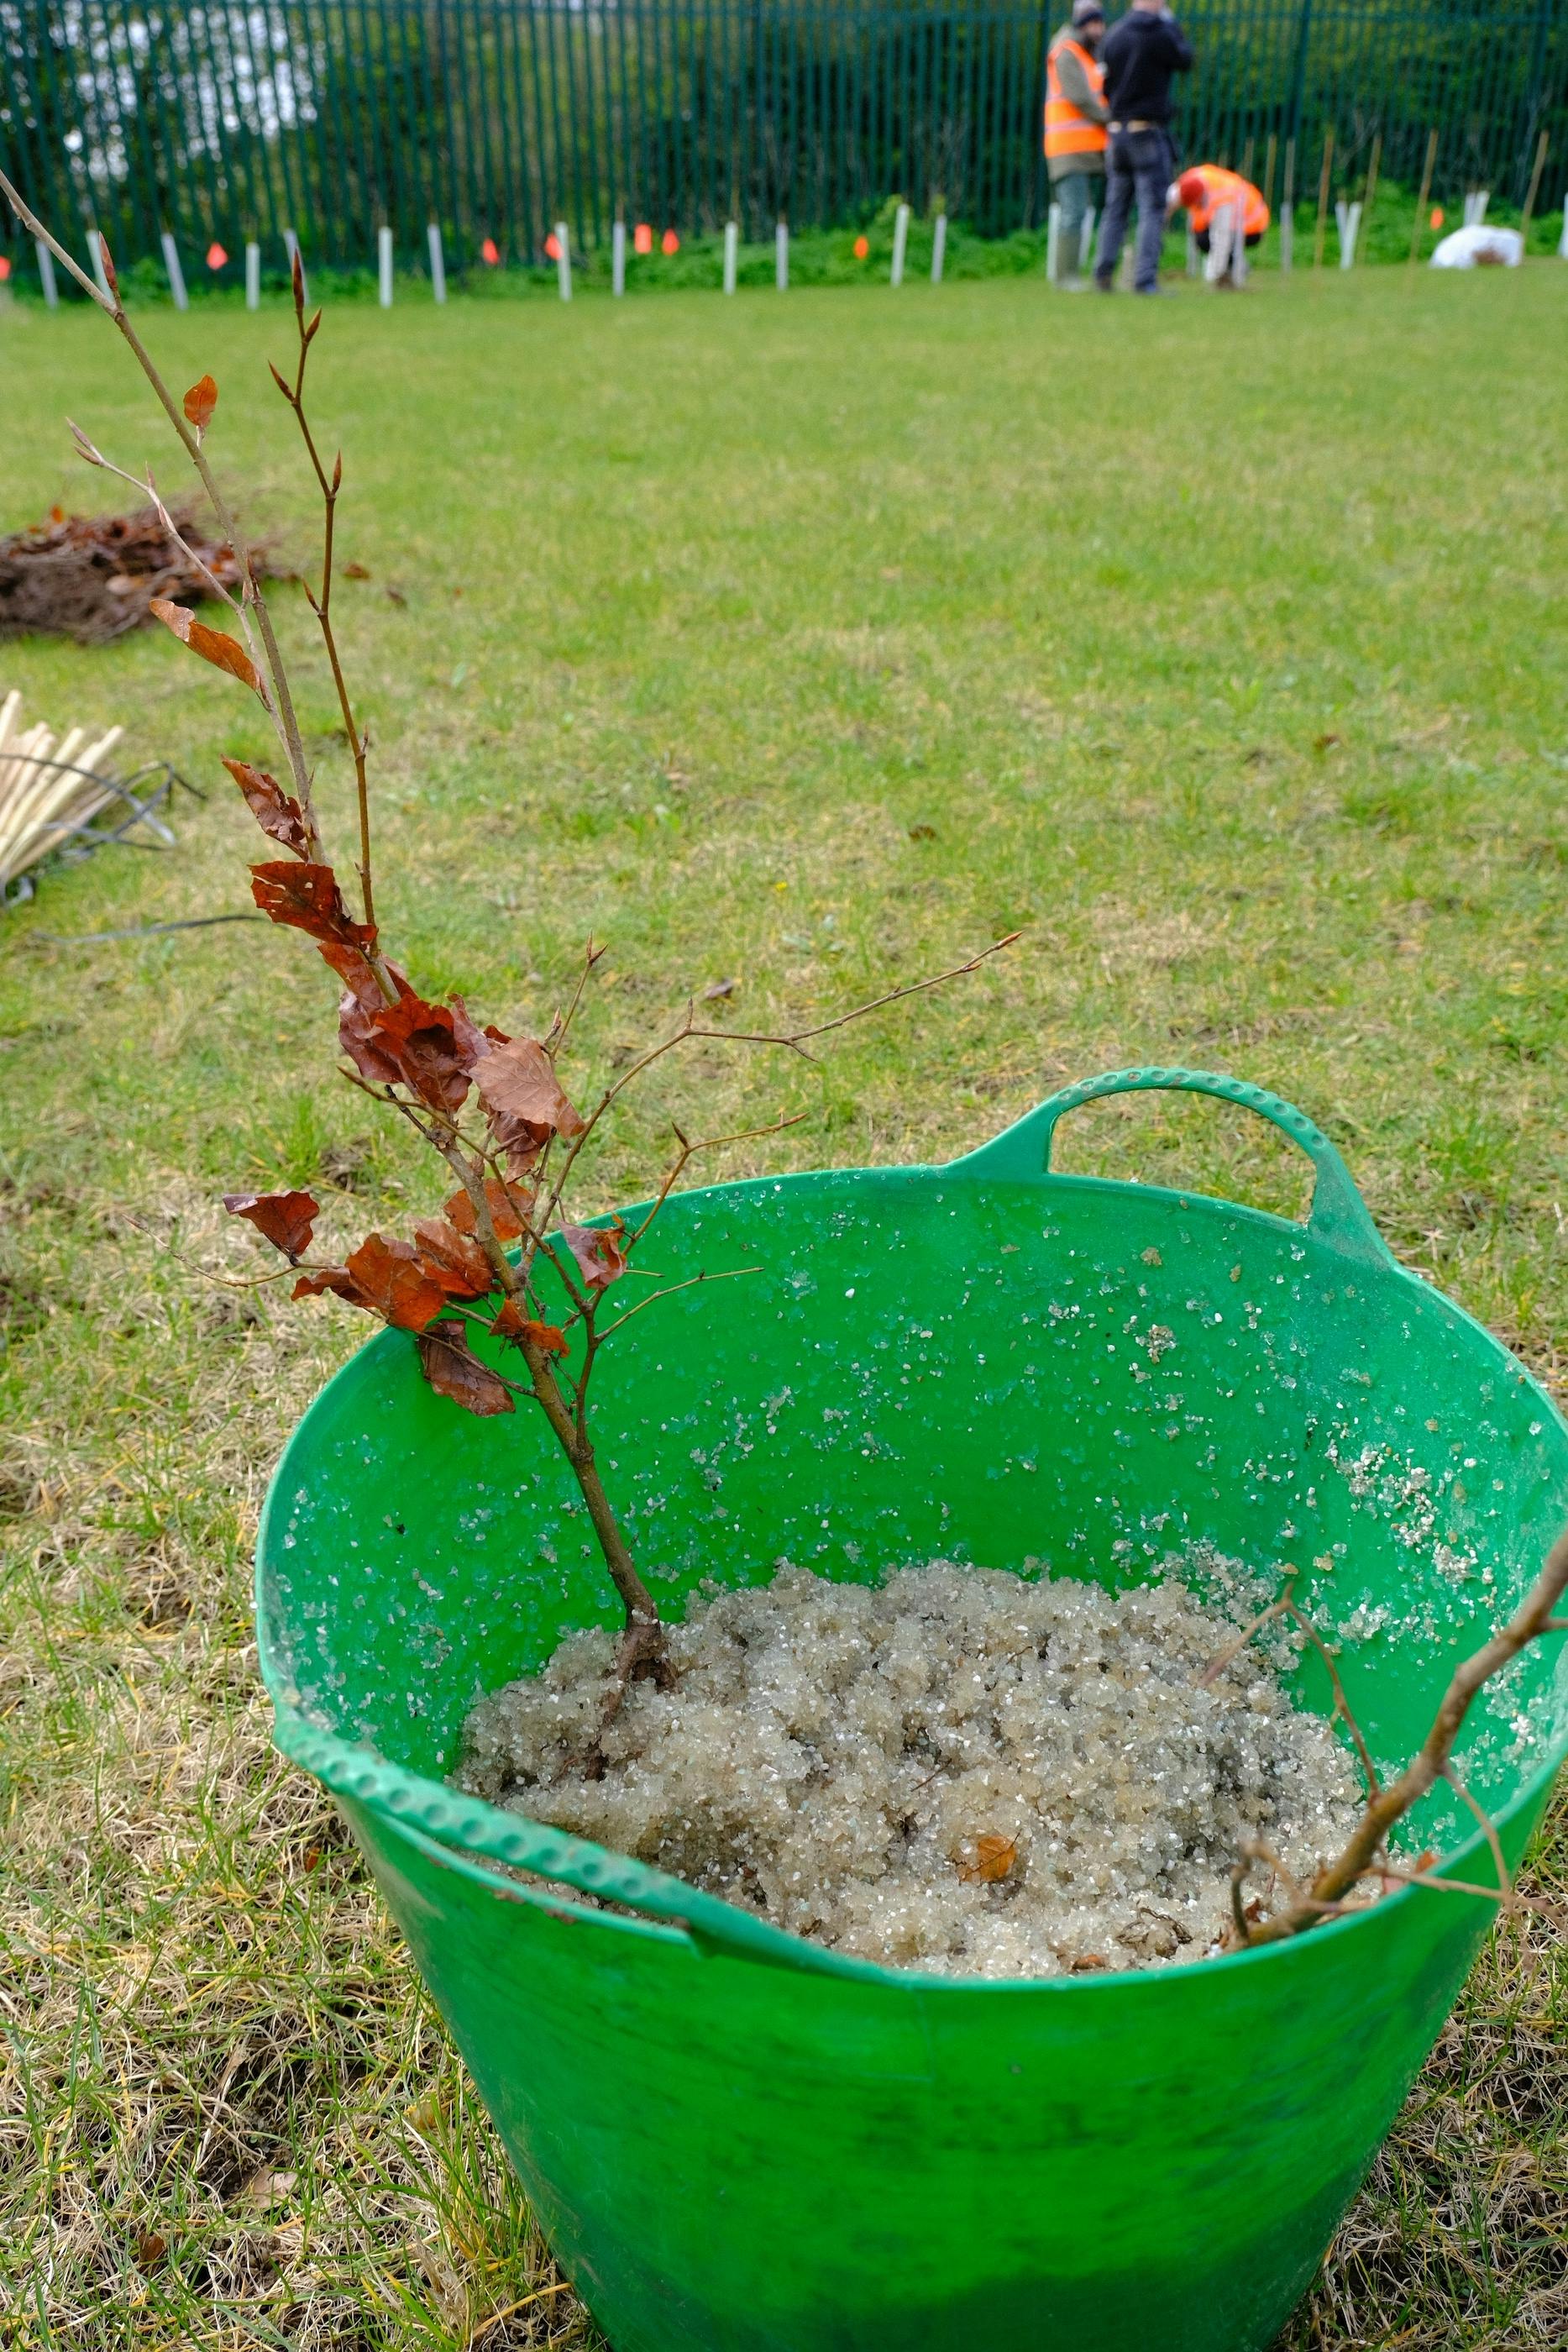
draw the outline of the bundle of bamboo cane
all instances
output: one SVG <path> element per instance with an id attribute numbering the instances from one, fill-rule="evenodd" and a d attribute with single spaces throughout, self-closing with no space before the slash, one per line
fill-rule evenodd
<path id="1" fill-rule="evenodd" d="M 53 731 L 42 721 L 24 730 L 20 723 L 21 695 L 14 690 L 0 704 L 0 899 L 9 893 L 16 878 L 125 796 L 117 782 L 101 780 L 97 772 L 120 739 L 123 730 L 114 726 L 94 740 L 88 728 L 71 728 L 57 744 Z"/>

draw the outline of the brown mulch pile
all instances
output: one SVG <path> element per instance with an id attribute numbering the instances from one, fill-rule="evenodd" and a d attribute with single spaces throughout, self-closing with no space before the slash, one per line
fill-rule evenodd
<path id="1" fill-rule="evenodd" d="M 194 604 L 212 591 L 151 506 L 131 515 L 74 516 L 54 507 L 46 521 L 0 540 L 0 640 L 30 634 L 65 635 L 87 646 L 109 643 L 146 621 L 153 597 Z M 225 588 L 237 588 L 239 568 L 232 548 L 210 538 L 192 508 L 171 509 L 181 534 Z"/>

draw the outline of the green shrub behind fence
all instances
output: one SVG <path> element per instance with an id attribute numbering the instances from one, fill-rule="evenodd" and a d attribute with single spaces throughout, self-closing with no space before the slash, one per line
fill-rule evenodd
<path id="1" fill-rule="evenodd" d="M 859 220 L 895 190 L 922 210 L 938 203 L 984 236 L 1039 221 L 1047 196 L 1039 138 L 1044 51 L 1054 20 L 1025 8 L 802 0 L 638 0 L 598 6 L 531 0 L 217 0 L 155 8 L 129 0 L 0 0 L 0 155 L 36 207 L 68 233 L 100 225 L 121 261 L 156 256 L 168 231 L 191 262 L 216 241 L 233 257 L 253 237 L 277 261 L 286 226 L 297 232 L 308 262 L 367 263 L 386 224 L 402 262 L 423 260 L 428 223 L 441 225 L 450 268 L 470 267 L 487 239 L 503 258 L 538 259 L 552 223 L 564 218 L 580 248 L 603 243 L 615 216 L 694 233 L 737 217 L 748 236 Z M 1315 188 L 1326 131 L 1334 131 L 1334 193 L 1357 193 L 1377 144 L 1383 174 L 1416 184 L 1429 128 L 1439 131 L 1437 194 L 1485 185 L 1517 203 L 1544 130 L 1557 159 L 1546 185 L 1568 170 L 1568 20 L 1563 0 L 1200 0 L 1184 16 L 1198 54 L 1176 129 L 1182 151 L 1249 170 L 1277 198 L 1291 154 L 1298 194 Z"/>

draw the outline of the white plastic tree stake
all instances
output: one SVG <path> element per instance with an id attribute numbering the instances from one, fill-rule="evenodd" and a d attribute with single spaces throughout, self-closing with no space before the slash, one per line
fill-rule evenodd
<path id="1" fill-rule="evenodd" d="M 188 296 L 175 241 L 172 233 L 166 230 L 161 233 L 161 243 L 172 292 L 176 309 L 182 311 L 188 310 Z"/>
<path id="2" fill-rule="evenodd" d="M 58 294 L 52 253 L 41 238 L 35 241 L 44 298 L 47 308 L 53 310 L 58 307 Z"/>
<path id="3" fill-rule="evenodd" d="M 787 221 L 779 220 L 776 230 L 776 286 L 779 290 L 786 290 L 789 284 L 789 234 Z"/>
<path id="4" fill-rule="evenodd" d="M 438 224 L 433 220 L 427 226 L 427 240 L 434 299 L 438 304 L 444 304 L 446 298 L 446 281 L 442 232 Z"/>
<path id="5" fill-rule="evenodd" d="M 1341 224 L 1341 242 L 1340 267 L 1343 271 L 1353 268 L 1363 210 L 1362 203 L 1356 200 L 1344 208 L 1344 218 Z"/>
<path id="6" fill-rule="evenodd" d="M 944 272 L 947 222 L 945 212 L 937 215 L 935 225 L 931 270 L 931 280 L 934 285 L 941 283 Z"/>
<path id="7" fill-rule="evenodd" d="M 1046 272 L 1048 283 L 1054 288 L 1058 283 L 1058 269 L 1061 224 L 1061 207 L 1059 204 L 1051 204 L 1048 209 L 1046 262 Z"/>
<path id="8" fill-rule="evenodd" d="M 624 221 L 619 218 L 613 220 L 612 233 L 612 295 L 618 298 L 622 297 L 625 289 L 626 233 Z"/>
<path id="9" fill-rule="evenodd" d="M 554 233 L 558 249 L 557 254 L 558 281 L 560 299 L 563 302 L 570 302 L 572 297 L 571 260 L 568 225 L 561 220 L 556 224 Z"/>
<path id="10" fill-rule="evenodd" d="M 89 253 L 95 279 L 105 299 L 112 300 L 103 261 L 99 232 L 96 225 L 89 223 L 87 235 Z"/>
<path id="11" fill-rule="evenodd" d="M 1246 286 L 1249 269 L 1246 238 L 1245 204 L 1239 196 L 1232 205 L 1231 278 L 1233 285 L 1239 288 Z"/>
<path id="12" fill-rule="evenodd" d="M 1078 271 L 1081 275 L 1090 269 L 1093 254 L 1095 235 L 1099 215 L 1097 210 L 1092 205 L 1087 212 L 1081 230 L 1077 263 Z"/>
<path id="13" fill-rule="evenodd" d="M 383 309 L 392 309 L 393 300 L 393 238 L 391 227 L 384 225 L 378 229 L 379 300 Z"/>
<path id="14" fill-rule="evenodd" d="M 727 296 L 736 292 L 737 269 L 738 224 L 733 220 L 727 222 L 724 234 L 723 289 Z"/>
<path id="15" fill-rule="evenodd" d="M 894 287 L 901 286 L 904 277 L 910 210 L 908 204 L 899 204 L 895 214 L 893 251 L 889 283 Z"/>
<path id="16" fill-rule="evenodd" d="M 259 309 L 261 249 L 258 242 L 247 240 L 245 250 L 245 291 L 246 305 L 248 310 L 255 311 Z"/>
<path id="17" fill-rule="evenodd" d="M 1563 226 L 1557 250 L 1558 257 L 1568 259 L 1568 192 L 1564 192 L 1563 201 Z"/>
<path id="18" fill-rule="evenodd" d="M 1200 256 L 1196 235 L 1189 219 L 1186 233 L 1186 275 L 1189 278 L 1196 278 L 1199 275 Z"/>

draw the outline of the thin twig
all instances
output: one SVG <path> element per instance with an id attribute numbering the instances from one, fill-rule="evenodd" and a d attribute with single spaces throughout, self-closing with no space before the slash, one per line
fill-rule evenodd
<path id="1" fill-rule="evenodd" d="M 892 990 L 826 1022 L 791 1033 L 747 1033 L 695 1025 L 695 1003 L 688 1003 L 685 1020 L 665 1038 L 635 1059 L 622 1074 L 605 1089 L 580 1132 L 570 1144 L 553 1189 L 544 1222 L 552 1223 L 567 1181 L 581 1151 L 613 1103 L 655 1061 L 694 1037 L 733 1043 L 802 1050 L 804 1042 L 845 1026 L 891 1004 L 971 973 L 990 958 L 1015 943 L 1022 934 L 1015 929 L 964 962 L 939 974 Z"/>
<path id="2" fill-rule="evenodd" d="M 1375 1798 L 1381 1793 L 1381 1781 L 1367 1744 L 1347 1698 L 1337 1667 L 1327 1645 L 1306 1612 L 1301 1610 L 1289 1592 L 1281 1599 L 1286 1613 L 1298 1624 L 1317 1650 L 1328 1672 L 1334 1697 L 1334 1711 L 1344 1723 L 1355 1748 L 1369 1795 Z"/>
<path id="3" fill-rule="evenodd" d="M 647 1233 L 685 1167 L 700 1153 L 770 1136 L 800 1122 L 809 1115 L 804 1112 L 783 1117 L 764 1126 L 689 1142 L 677 1127 L 674 1130 L 680 1148 L 678 1156 L 665 1173 L 657 1194 L 647 1213 L 622 1244 L 623 1255 L 628 1255 Z"/>
<path id="4" fill-rule="evenodd" d="M 1386 1855 L 1380 1857 L 1377 1865 L 1379 1875 L 1405 1884 L 1439 1891 L 1451 1891 L 1497 1903 L 1503 1913 L 1525 1910 L 1545 1919 L 1561 1932 L 1568 1929 L 1568 1914 L 1545 1898 L 1521 1893 L 1512 1888 L 1506 1896 L 1498 1888 L 1475 1882 L 1460 1881 L 1444 1874 L 1412 1869 L 1395 1864 Z"/>
<path id="5" fill-rule="evenodd" d="M 357 724 L 330 616 L 335 538 L 335 509 L 342 480 L 342 458 L 340 451 L 330 478 L 322 463 L 304 404 L 304 387 L 309 348 L 316 328 L 306 323 L 302 269 L 296 259 L 292 280 L 299 352 L 293 391 L 275 368 L 274 378 L 295 415 L 321 493 L 324 507 L 322 583 L 319 599 L 306 584 L 306 593 L 319 625 L 328 656 L 355 771 L 361 850 L 359 866 L 364 921 L 372 930 L 375 926 L 371 854 L 371 823 L 366 758 L 369 736 Z"/>
<path id="6" fill-rule="evenodd" d="M 764 1268 L 759 1265 L 716 1271 L 702 1270 L 694 1276 L 648 1295 L 606 1327 L 598 1336 L 601 1343 L 653 1304 L 703 1284 L 760 1273 Z"/>
<path id="7" fill-rule="evenodd" d="M 553 1062 L 565 1042 L 581 1003 L 589 977 L 607 950 L 606 945 L 595 946 L 591 934 L 586 944 L 583 959 L 570 1002 L 563 1013 L 557 1012 L 549 1036 L 543 1041 L 543 1050 Z"/>
<path id="8" fill-rule="evenodd" d="M 1310 1902 L 1296 1904 L 1253 1929 L 1251 1942 L 1282 1940 L 1313 1926 L 1324 1904 L 1333 1904 L 1379 1866 L 1388 1831 L 1448 1774 L 1454 1745 L 1478 1691 L 1527 1646 L 1558 1622 L 1552 1612 L 1568 1586 L 1568 1534 L 1555 1540 L 1538 1576 L 1511 1618 L 1456 1668 L 1420 1749 L 1396 1780 L 1367 1801 L 1358 1825 L 1338 1854 L 1320 1871 L 1312 1885 Z"/>
<path id="9" fill-rule="evenodd" d="M 1455 1791 L 1474 1817 L 1487 1840 L 1505 1904 L 1511 1903 L 1514 1892 L 1512 1876 L 1508 1867 L 1495 1823 L 1461 1779 L 1450 1761 L 1443 1767 L 1442 1777 Z"/>
<path id="10" fill-rule="evenodd" d="M 1287 1595 L 1277 1599 L 1258 1614 L 1226 1649 L 1206 1665 L 1198 1678 L 1198 1688 L 1211 1686 L 1260 1631 L 1284 1612 L 1290 1604 Z M 1299 1571 L 1286 1568 L 1287 1589 Z"/>

